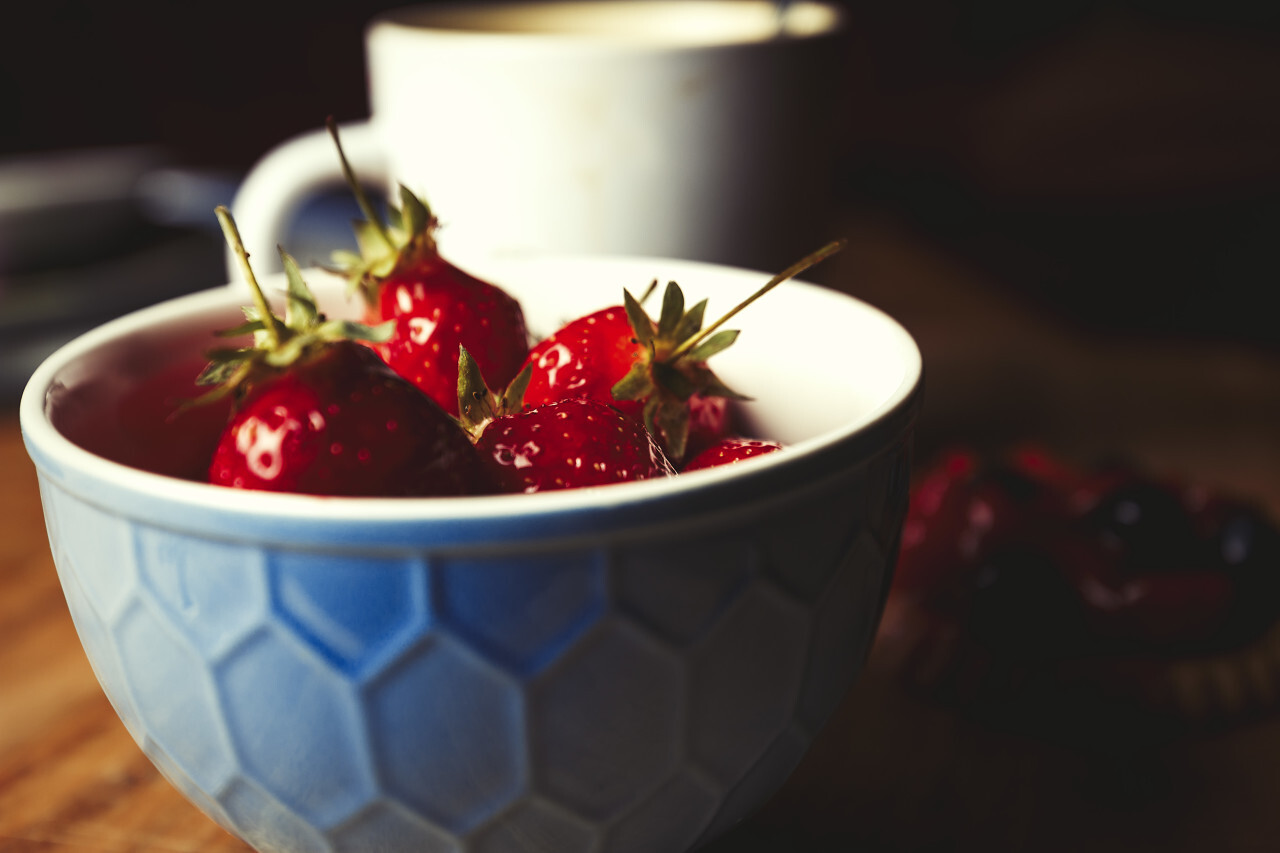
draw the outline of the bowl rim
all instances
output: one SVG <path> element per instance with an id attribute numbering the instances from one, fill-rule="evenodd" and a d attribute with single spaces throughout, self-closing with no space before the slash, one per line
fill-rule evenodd
<path id="1" fill-rule="evenodd" d="M 328 542 L 350 542 L 353 526 L 365 528 L 367 543 L 407 541 L 422 534 L 425 525 L 441 525 L 441 538 L 480 539 L 492 535 L 495 521 L 521 528 L 515 535 L 558 535 L 577 530 L 628 527 L 628 518 L 659 518 L 670 524 L 689 514 L 705 516 L 712 507 L 739 506 L 748 501 L 776 504 L 780 493 L 797 487 L 816 487 L 852 464 L 865 463 L 910 435 L 923 397 L 924 365 L 920 349 L 908 331 L 887 313 L 851 295 L 801 280 L 790 280 L 780 287 L 817 289 L 851 301 L 886 327 L 901 347 L 902 379 L 893 392 L 860 420 L 790 445 L 786 453 L 768 454 L 737 464 L 644 481 L 526 495 L 493 495 L 456 498 L 351 498 L 236 490 L 233 502 L 223 487 L 137 469 L 86 450 L 63 435 L 51 422 L 46 400 L 61 370 L 82 356 L 134 330 L 168 318 L 189 317 L 201 311 L 228 306 L 228 293 L 242 299 L 242 284 L 236 282 L 173 298 L 111 320 L 62 345 L 39 365 L 26 384 L 18 408 L 23 440 L 42 480 L 108 511 L 191 531 L 271 538 L 313 536 Z M 698 268 L 762 274 L 706 262 L 620 256 L 544 256 L 528 259 L 541 264 L 631 264 L 642 261 L 695 273 Z"/>

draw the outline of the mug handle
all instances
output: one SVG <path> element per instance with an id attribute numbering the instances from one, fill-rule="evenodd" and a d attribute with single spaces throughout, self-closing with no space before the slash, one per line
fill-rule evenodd
<path id="1" fill-rule="evenodd" d="M 282 268 L 277 248 L 284 240 L 295 217 L 306 201 L 323 190 L 345 184 L 336 148 L 327 130 L 317 130 L 300 134 L 278 145 L 252 166 L 233 197 L 231 211 L 245 247 L 252 259 L 255 272 L 261 274 L 279 272 Z M 372 123 L 366 120 L 338 126 L 343 148 L 351 167 L 361 179 L 385 188 L 390 179 L 388 161 L 377 142 Z M 229 247 L 225 260 L 229 281 L 239 280 L 239 265 Z"/>

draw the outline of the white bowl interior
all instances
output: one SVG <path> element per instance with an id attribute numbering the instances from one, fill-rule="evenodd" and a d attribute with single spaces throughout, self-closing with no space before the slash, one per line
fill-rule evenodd
<path id="1" fill-rule="evenodd" d="M 177 299 L 122 318 L 77 339 L 49 358 L 33 376 L 23 400 L 23 424 L 29 443 L 60 465 L 100 468 L 98 475 L 118 479 L 139 474 L 109 467 L 114 464 L 177 477 L 199 477 L 226 410 L 216 406 L 165 422 L 179 400 L 198 392 L 192 382 L 209 347 L 224 344 L 212 332 L 238 324 L 247 293 L 242 283 L 229 286 Z M 921 355 L 907 331 L 882 312 L 846 295 L 811 284 L 788 281 L 734 318 L 726 327 L 742 330 L 736 345 L 716 357 L 715 368 L 729 385 L 754 397 L 740 409 L 752 433 L 790 444 L 789 454 L 806 453 L 852 436 L 912 397 L 921 382 Z M 571 318 L 620 302 L 624 287 L 639 296 L 654 278 L 661 284 L 647 306 L 655 315 L 665 281 L 678 281 L 689 303 L 708 298 L 708 321 L 723 314 L 767 281 L 770 275 L 685 261 L 639 258 L 540 257 L 493 259 L 470 270 L 503 286 L 522 302 L 532 334 L 543 337 Z M 594 490 L 449 501 L 451 512 L 490 512 L 516 499 L 528 511 L 534 501 L 567 507 L 679 489 L 696 477 L 733 477 L 732 471 L 713 470 L 679 477 Z M 333 316 L 357 316 L 360 306 L 345 297 L 341 280 L 318 269 L 304 273 L 324 309 Z M 758 465 L 785 465 L 784 453 L 751 460 Z M 282 276 L 263 278 L 268 293 L 282 290 Z M 431 499 L 400 499 L 400 504 L 442 503 Z M 145 485 L 151 490 L 174 487 L 155 481 Z M 212 494 L 223 490 L 198 484 Z"/>

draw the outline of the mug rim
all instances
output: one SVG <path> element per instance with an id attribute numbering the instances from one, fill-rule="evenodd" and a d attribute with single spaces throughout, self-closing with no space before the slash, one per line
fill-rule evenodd
<path id="1" fill-rule="evenodd" d="M 784 28 L 761 27 L 761 15 L 771 12 L 776 16 L 779 4 L 765 0 L 608 0 L 538 0 L 529 3 L 518 0 L 456 0 L 447 3 L 402 6 L 377 13 L 366 25 L 367 38 L 390 32 L 406 38 L 463 43 L 472 46 L 491 43 L 505 50 L 515 47 L 553 46 L 562 50 L 570 47 L 651 50 L 690 50 L 785 44 L 820 40 L 837 36 L 845 29 L 847 14 L 843 8 L 831 0 L 797 0 L 786 5 L 792 24 Z M 681 21 L 692 21 L 695 15 L 717 14 L 734 26 L 716 34 L 693 35 L 686 27 L 665 26 L 658 28 L 582 28 L 573 30 L 529 27 L 486 27 L 447 23 L 450 19 L 481 18 L 512 12 L 559 10 L 570 12 L 614 13 L 625 7 L 642 7 L 651 23 L 659 6 L 678 15 Z"/>

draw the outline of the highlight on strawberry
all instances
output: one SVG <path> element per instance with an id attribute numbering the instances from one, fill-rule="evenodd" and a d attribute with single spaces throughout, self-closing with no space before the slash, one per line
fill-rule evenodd
<path id="1" fill-rule="evenodd" d="M 399 207 L 390 206 L 386 220 L 376 211 L 344 154 L 335 121 L 327 121 L 345 177 L 365 218 L 354 223 L 358 252 L 340 251 L 332 253 L 337 272 L 347 278 L 350 292 L 364 298 L 366 320 L 371 323 L 392 322 L 391 334 L 374 345 L 390 366 L 426 393 L 444 409 L 455 415 L 459 346 L 465 346 L 494 383 L 509 383 L 520 369 L 528 351 L 528 334 L 520 303 L 500 287 L 465 272 L 442 257 L 434 237 L 439 221 L 426 203 L 401 184 L 399 191 Z"/>
<path id="2" fill-rule="evenodd" d="M 225 337 L 252 335 L 249 346 L 214 350 L 198 382 L 213 388 L 193 404 L 233 394 L 233 410 L 214 451 L 208 470 L 209 483 L 236 488 L 336 496 L 453 496 L 492 492 L 471 440 L 441 407 L 391 368 L 365 343 L 386 340 L 391 325 L 376 326 L 327 319 L 320 311 L 293 258 L 281 250 L 287 283 L 287 310 L 283 319 L 274 314 L 253 272 L 233 219 L 224 206 L 215 211 L 253 298 L 244 324 L 220 333 Z"/>
<path id="3" fill-rule="evenodd" d="M 686 308 L 684 293 L 674 281 L 666 285 L 658 320 L 651 319 L 635 296 L 624 290 L 623 303 L 577 318 L 531 348 L 524 365 L 532 370 L 524 396 L 526 406 L 536 407 L 568 398 L 588 397 L 610 404 L 642 423 L 677 466 L 731 433 L 728 401 L 750 399 L 728 386 L 706 365 L 708 360 L 734 343 L 739 332 L 721 328 L 726 322 L 780 284 L 836 253 L 846 244 L 841 240 L 829 243 L 771 278 L 760 289 L 709 325 L 703 327 L 707 299 Z"/>

